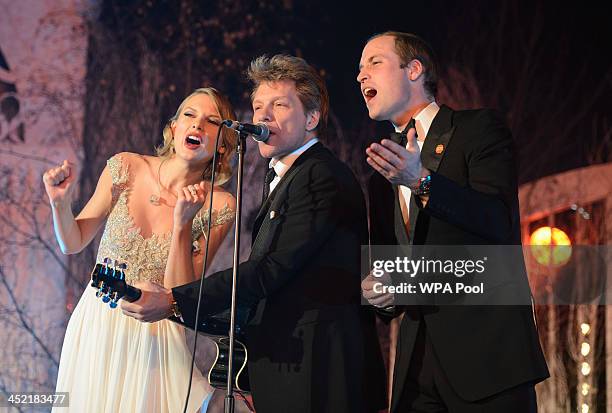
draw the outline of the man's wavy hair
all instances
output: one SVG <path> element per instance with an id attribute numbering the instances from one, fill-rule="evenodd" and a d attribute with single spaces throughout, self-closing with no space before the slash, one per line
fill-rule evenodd
<path id="1" fill-rule="evenodd" d="M 298 96 L 304 108 L 305 113 L 315 110 L 320 111 L 320 119 L 316 129 L 319 136 L 323 135 L 326 129 L 329 109 L 329 97 L 325 82 L 320 74 L 302 58 L 288 55 L 278 54 L 271 57 L 263 55 L 253 60 L 246 72 L 247 77 L 253 84 L 251 96 L 251 100 L 253 100 L 255 92 L 260 85 L 265 82 L 290 81 L 294 82 Z"/>

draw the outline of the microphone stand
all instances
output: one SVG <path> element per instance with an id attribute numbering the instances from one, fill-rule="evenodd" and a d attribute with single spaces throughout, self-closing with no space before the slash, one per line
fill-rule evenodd
<path id="1" fill-rule="evenodd" d="M 235 227 L 235 233 L 233 257 L 232 290 L 230 316 L 229 345 L 228 370 L 226 394 L 224 401 L 224 413 L 234 413 L 235 406 L 235 402 L 233 386 L 233 368 L 235 329 L 236 295 L 239 261 L 240 240 L 242 193 L 243 163 L 246 147 L 246 139 L 248 134 L 242 131 L 239 131 L 236 151 L 238 156 L 238 166 L 236 196 Z"/>

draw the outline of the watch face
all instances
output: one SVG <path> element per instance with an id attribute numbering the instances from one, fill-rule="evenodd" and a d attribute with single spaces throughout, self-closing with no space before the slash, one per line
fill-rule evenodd
<path id="1" fill-rule="evenodd" d="M 426 177 L 421 179 L 421 181 L 419 185 L 418 192 L 419 195 L 428 194 L 430 190 L 431 180 L 431 176 L 429 175 Z"/>

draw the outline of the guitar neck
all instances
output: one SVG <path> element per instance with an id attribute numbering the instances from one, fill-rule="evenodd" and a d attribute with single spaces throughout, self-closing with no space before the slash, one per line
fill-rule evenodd
<path id="1" fill-rule="evenodd" d="M 125 295 L 121 298 L 129 302 L 133 302 L 139 300 L 142 294 L 141 290 L 135 287 L 126 284 L 125 291 Z"/>

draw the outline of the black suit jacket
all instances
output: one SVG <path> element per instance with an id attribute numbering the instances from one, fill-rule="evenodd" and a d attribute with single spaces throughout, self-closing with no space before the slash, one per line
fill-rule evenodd
<path id="1" fill-rule="evenodd" d="M 258 413 L 275 412 L 374 412 L 386 405 L 382 359 L 375 330 L 375 319 L 369 308 L 360 305 L 360 246 L 367 241 L 366 211 L 362 192 L 350 169 L 335 157 L 319 142 L 302 154 L 285 174 L 261 209 L 255 222 L 252 250 L 248 261 L 239 264 L 237 305 L 254 307 L 255 311 L 247 329 L 247 340 L 250 379 L 255 407 Z M 204 282 L 201 317 L 230 308 L 231 268 L 211 275 Z M 175 288 L 173 293 L 187 325 L 193 327 L 199 281 Z"/>
<path id="2" fill-rule="evenodd" d="M 377 173 L 372 175 L 369 186 L 371 230 L 371 243 L 381 245 L 521 245 L 514 144 L 510 132 L 498 114 L 489 110 L 454 111 L 443 105 L 433 121 L 421 152 L 422 164 L 432 172 L 431 192 L 425 208 L 412 196 L 410 211 L 410 234 L 405 231 L 398 199 L 398 190 Z M 534 321 L 532 308 L 528 306 L 432 306 L 399 308 L 404 314 L 400 330 L 393 389 L 392 410 L 396 407 L 403 388 L 419 323 L 424 320 L 435 351 L 452 387 L 464 400 L 473 401 L 482 399 L 522 383 L 542 381 L 549 375 L 540 345 Z M 521 254 L 514 281 L 524 289 L 528 285 Z"/>

